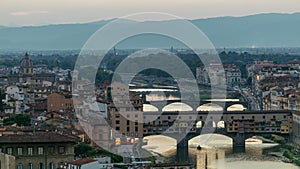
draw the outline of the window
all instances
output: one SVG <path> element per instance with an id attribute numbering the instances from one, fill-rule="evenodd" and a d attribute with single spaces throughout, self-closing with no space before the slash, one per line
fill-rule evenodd
<path id="1" fill-rule="evenodd" d="M 60 162 L 59 164 L 58 162 L 58 166 L 61 168 L 63 168 L 64 162 Z"/>
<path id="2" fill-rule="evenodd" d="M 28 163 L 28 169 L 33 169 L 33 164 L 32 163 Z"/>
<path id="3" fill-rule="evenodd" d="M 115 114 L 115 118 L 119 118 L 120 116 L 120 114 Z"/>
<path id="4" fill-rule="evenodd" d="M 43 147 L 38 147 L 38 155 L 43 155 L 44 154 L 44 150 Z"/>
<path id="5" fill-rule="evenodd" d="M 43 163 L 39 163 L 38 168 L 39 169 L 44 169 L 44 167 Z"/>
<path id="6" fill-rule="evenodd" d="M 11 147 L 7 148 L 7 154 L 12 155 L 13 149 L 14 148 Z"/>
<path id="7" fill-rule="evenodd" d="M 127 125 L 130 125 L 130 121 L 128 119 L 127 121 Z"/>
<path id="8" fill-rule="evenodd" d="M 127 132 L 131 131 L 130 130 L 130 127 L 127 127 Z"/>
<path id="9" fill-rule="evenodd" d="M 27 151 L 28 153 L 28 155 L 33 155 L 33 147 L 28 147 Z"/>
<path id="10" fill-rule="evenodd" d="M 54 154 L 54 150 L 55 150 L 54 146 L 49 146 L 48 149 L 48 153 L 50 154 Z"/>
<path id="11" fill-rule="evenodd" d="M 20 163 L 17 165 L 17 169 L 23 169 L 23 167 L 22 163 Z"/>
<path id="12" fill-rule="evenodd" d="M 19 155 L 23 155 L 23 149 L 24 148 L 20 147 L 18 148 L 17 149 L 17 154 Z"/>
<path id="13" fill-rule="evenodd" d="M 55 163 L 51 162 L 49 164 L 49 169 L 54 169 L 54 164 Z"/>
<path id="14" fill-rule="evenodd" d="M 116 120 L 116 124 L 120 124 L 120 121 L 118 120 Z"/>
<path id="15" fill-rule="evenodd" d="M 3 152 L 3 148 L 1 146 L 0 148 L 0 152 Z"/>
<path id="16" fill-rule="evenodd" d="M 135 131 L 138 132 L 138 127 L 135 127 Z"/>
<path id="17" fill-rule="evenodd" d="M 64 154 L 65 152 L 65 147 L 63 146 L 59 146 L 59 152 L 60 154 Z"/>
<path id="18" fill-rule="evenodd" d="M 119 125 L 118 127 L 117 125 L 116 130 L 119 131 L 120 129 Z"/>

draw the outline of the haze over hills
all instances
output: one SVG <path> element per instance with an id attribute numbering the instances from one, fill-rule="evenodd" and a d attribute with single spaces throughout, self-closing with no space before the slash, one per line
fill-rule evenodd
<path id="1" fill-rule="evenodd" d="M 300 13 L 296 13 L 294 14 L 260 14 L 242 17 L 224 17 L 204 19 L 192 20 L 191 22 L 203 31 L 217 48 L 230 47 L 300 47 L 300 42 L 299 38 L 300 32 Z M 80 49 L 91 35 L 100 28 L 111 21 L 109 20 L 80 24 L 68 24 L 54 25 L 38 26 L 16 27 L 4 27 L 0 26 L 0 49 L 13 49 L 36 50 L 55 50 L 76 49 Z M 140 37 L 136 37 L 118 45 L 117 48 L 136 48 L 153 47 L 168 48 L 172 46 L 179 48 L 185 47 L 181 43 L 166 37 L 160 37 L 151 35 Z M 160 22 L 175 22 L 173 21 L 157 21 Z M 148 22 L 141 22 L 142 25 Z"/>

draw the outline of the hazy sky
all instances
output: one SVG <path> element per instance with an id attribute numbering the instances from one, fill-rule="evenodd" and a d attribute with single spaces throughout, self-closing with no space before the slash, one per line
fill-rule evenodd
<path id="1" fill-rule="evenodd" d="M 161 12 L 168 13 L 189 19 L 205 18 L 209 17 L 226 16 L 240 16 L 261 13 L 289 13 L 300 12 L 300 0 L 0 0 L 0 25 L 38 25 L 62 23 L 72 23 L 85 22 L 115 18 L 139 12 Z"/>

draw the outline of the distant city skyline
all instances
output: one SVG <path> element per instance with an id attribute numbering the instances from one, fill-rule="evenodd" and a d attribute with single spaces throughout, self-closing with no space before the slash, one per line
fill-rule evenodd
<path id="1" fill-rule="evenodd" d="M 0 25 L 5 26 L 16 26 L 39 25 L 74 23 L 82 23 L 100 20 L 105 20 L 122 17 L 133 13 L 148 12 L 158 12 L 167 13 L 188 19 L 195 19 L 216 17 L 225 16 L 242 16 L 263 13 L 291 13 L 300 12 L 299 0 L 276 0 L 278 1 L 268 0 L 263 1 L 255 0 L 213 0 L 215 1 L 207 0 L 200 1 L 190 0 L 168 0 L 164 1 L 156 0 L 128 0 L 124 1 L 118 0 L 112 0 L 108 1 L 100 0 L 64 0 L 63 2 L 60 0 L 22 0 L 1 0 L 0 5 Z M 148 18 L 155 20 L 162 20 L 165 18 Z"/>

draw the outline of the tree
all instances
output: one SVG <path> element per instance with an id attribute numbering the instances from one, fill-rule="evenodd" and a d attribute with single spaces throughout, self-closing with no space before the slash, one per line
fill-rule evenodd
<path id="1" fill-rule="evenodd" d="M 31 124 L 31 119 L 29 115 L 23 114 L 19 114 L 17 115 L 16 115 L 12 117 L 6 119 L 5 118 L 3 122 L 5 126 L 6 125 L 11 125 L 16 123 L 18 127 L 19 126 L 30 126 Z"/>
<path id="2" fill-rule="evenodd" d="M 252 86 L 252 77 L 248 77 L 247 80 L 247 84 L 248 86 Z"/>
<path id="3" fill-rule="evenodd" d="M 75 156 L 77 157 L 84 158 L 89 157 L 89 152 L 92 151 L 93 147 L 92 147 L 89 145 L 85 143 L 80 143 L 76 145 L 74 149 Z"/>
<path id="4" fill-rule="evenodd" d="M 75 157 L 84 158 L 90 157 L 91 158 L 99 157 L 100 155 L 104 155 L 110 157 L 111 157 L 112 162 L 122 162 L 123 160 L 122 156 L 115 154 L 112 153 L 108 151 L 101 148 L 96 149 L 96 148 L 93 147 L 86 143 L 80 143 L 76 145 L 74 149 Z"/>
<path id="5" fill-rule="evenodd" d="M 3 112 L 4 110 L 3 104 L 2 100 L 5 99 L 5 93 L 1 91 L 0 94 L 0 100 L 1 98 L 0 103 L 0 111 Z"/>

